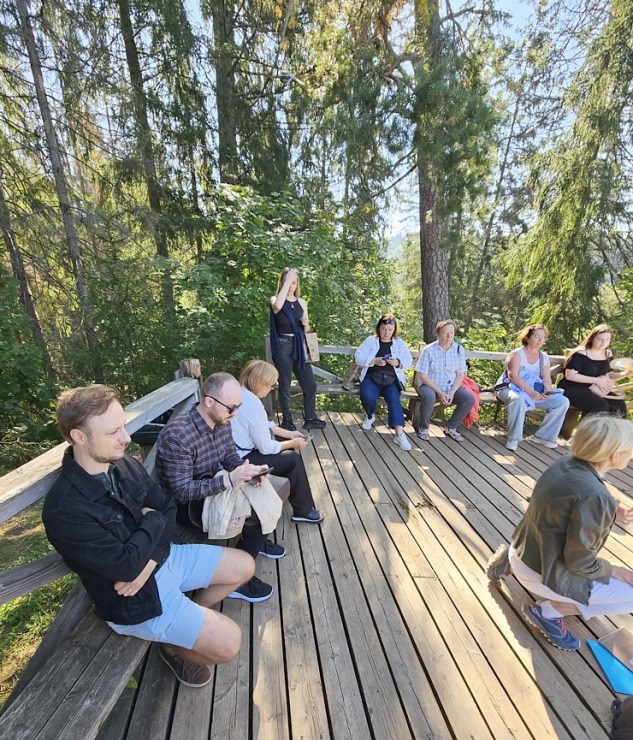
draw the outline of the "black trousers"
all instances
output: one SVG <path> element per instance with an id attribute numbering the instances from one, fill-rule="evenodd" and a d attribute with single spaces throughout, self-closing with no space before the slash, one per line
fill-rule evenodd
<path id="1" fill-rule="evenodd" d="M 590 414 L 601 413 L 609 413 L 618 416 L 622 418 L 626 418 L 627 414 L 626 404 L 623 400 L 603 398 L 594 393 L 587 388 L 570 388 L 564 387 L 565 393 L 569 400 L 571 406 L 582 410 L 581 419 Z"/>
<path id="2" fill-rule="evenodd" d="M 291 417 L 290 402 L 290 389 L 293 371 L 303 392 L 304 412 L 305 419 L 316 419 L 316 393 L 317 387 L 311 365 L 306 363 L 302 370 L 292 358 L 294 338 L 281 336 L 279 340 L 280 344 L 278 353 L 273 360 L 279 373 L 279 386 L 280 404 L 283 416 Z"/>
<path id="3" fill-rule="evenodd" d="M 253 465 L 267 465 L 274 468 L 273 475 L 289 479 L 291 488 L 289 500 L 295 516 L 303 516 L 309 513 L 314 507 L 314 501 L 304 464 L 300 455 L 294 450 L 284 450 L 276 454 L 263 454 L 256 450 L 242 455 Z"/>

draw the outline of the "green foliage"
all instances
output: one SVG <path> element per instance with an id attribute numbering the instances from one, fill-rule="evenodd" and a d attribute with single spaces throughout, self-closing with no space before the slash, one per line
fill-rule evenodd
<path id="1" fill-rule="evenodd" d="M 366 335 L 381 310 L 388 283 L 388 272 L 385 263 L 378 259 L 360 261 L 346 251 L 333 223 L 322 214 L 305 212 L 299 201 L 285 194 L 267 198 L 247 188 L 224 186 L 214 191 L 215 213 L 215 234 L 202 264 L 175 263 L 174 282 L 181 299 L 181 318 L 185 339 L 178 350 L 183 354 L 199 357 L 206 366 L 206 372 L 222 369 L 238 372 L 248 359 L 264 356 L 264 337 L 268 330 L 270 297 L 274 294 L 281 269 L 289 265 L 296 266 L 300 273 L 302 292 L 308 303 L 311 322 L 322 342 L 342 344 L 354 343 Z"/>

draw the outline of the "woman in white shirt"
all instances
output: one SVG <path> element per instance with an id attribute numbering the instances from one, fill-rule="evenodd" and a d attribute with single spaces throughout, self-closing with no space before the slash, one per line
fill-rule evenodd
<path id="1" fill-rule="evenodd" d="M 398 337 L 398 326 L 396 317 L 389 313 L 381 316 L 376 325 L 374 334 L 366 338 L 356 351 L 354 360 L 362 369 L 359 377 L 361 382 L 360 391 L 361 402 L 366 412 L 366 417 L 362 424 L 363 429 L 370 430 L 375 421 L 374 411 L 379 397 L 383 397 L 387 405 L 389 426 L 395 429 L 394 442 L 404 450 L 410 450 L 411 446 L 404 432 L 404 414 L 399 397 L 406 383 L 405 373 L 412 365 L 412 358 L 406 343 Z"/>
<path id="2" fill-rule="evenodd" d="M 236 414 L 231 420 L 231 431 L 239 455 L 255 465 L 267 465 L 274 468 L 274 475 L 286 478 L 290 481 L 291 490 L 289 500 L 293 510 L 292 521 L 316 523 L 321 522 L 324 517 L 323 513 L 315 508 L 314 501 L 302 458 L 296 452 L 305 448 L 308 440 L 301 432 L 288 430 L 278 426 L 269 420 L 264 406 L 261 400 L 277 385 L 279 375 L 275 366 L 262 360 L 250 360 L 242 371 L 239 380 L 242 387 L 242 403 Z"/>

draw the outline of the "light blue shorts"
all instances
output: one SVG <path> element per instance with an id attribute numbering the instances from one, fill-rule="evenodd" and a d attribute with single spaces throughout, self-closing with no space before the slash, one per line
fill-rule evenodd
<path id="1" fill-rule="evenodd" d="M 114 631 L 120 634 L 133 636 L 150 641 L 168 643 L 192 650 L 202 628 L 206 609 L 185 596 L 185 592 L 209 586 L 223 552 L 223 547 L 203 544 L 189 544 L 187 545 L 172 545 L 169 557 L 155 574 L 156 581 L 163 611 L 161 615 L 136 625 L 123 625 L 106 622 Z"/>

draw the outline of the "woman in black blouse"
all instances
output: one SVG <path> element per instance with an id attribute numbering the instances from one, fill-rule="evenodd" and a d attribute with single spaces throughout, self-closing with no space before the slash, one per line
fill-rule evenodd
<path id="1" fill-rule="evenodd" d="M 581 409 L 583 417 L 592 413 L 610 413 L 626 419 L 627 408 L 624 400 L 604 396 L 589 389 L 592 385 L 601 390 L 603 394 L 611 395 L 616 385 L 615 381 L 625 376 L 627 372 L 616 372 L 611 370 L 612 351 L 608 349 L 612 336 L 612 328 L 603 324 L 594 328 L 569 357 L 565 364 L 564 377 L 558 385 L 563 388 L 571 406 Z"/>

